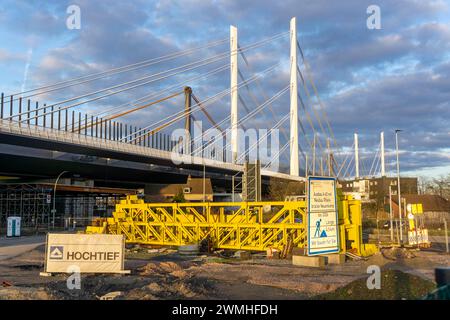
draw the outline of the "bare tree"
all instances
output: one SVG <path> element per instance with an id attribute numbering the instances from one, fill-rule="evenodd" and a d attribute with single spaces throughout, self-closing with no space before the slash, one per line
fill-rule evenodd
<path id="1" fill-rule="evenodd" d="M 283 201 L 285 198 L 287 186 L 286 182 L 280 179 L 279 179 L 274 178 L 270 180 L 269 191 L 269 196 L 270 200 L 275 201 Z"/>
<path id="2" fill-rule="evenodd" d="M 438 195 L 448 200 L 450 199 L 450 174 L 446 175 L 446 176 L 442 175 L 436 178 L 430 179 L 426 179 L 425 177 L 423 184 L 424 182 L 423 190 L 424 188 L 424 193 Z"/>
<path id="3" fill-rule="evenodd" d="M 290 196 L 305 195 L 305 183 L 301 182 L 287 181 L 282 179 L 278 179 L 274 178 L 275 179 L 271 179 L 269 187 L 269 196 L 270 200 L 275 201 L 284 201 L 286 196 Z"/>

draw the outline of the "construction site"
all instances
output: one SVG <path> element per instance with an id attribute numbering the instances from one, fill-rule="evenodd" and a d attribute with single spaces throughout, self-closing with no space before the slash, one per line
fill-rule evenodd
<path id="1" fill-rule="evenodd" d="M 46 255 L 50 254 L 45 247 L 45 236 L 39 235 L 23 236 L 18 241 L 2 239 L 2 259 L 0 267 L 2 276 L 2 287 L 0 291 L 2 299 L 249 299 L 420 299 L 435 291 L 435 268 L 448 267 L 449 257 L 437 243 L 419 246 L 407 244 L 403 247 L 388 242 L 364 244 L 362 228 L 361 201 L 338 193 L 338 251 L 329 254 L 307 255 L 308 235 L 305 200 L 280 202 L 198 203 L 147 203 L 131 195 L 117 204 L 111 218 L 97 218 L 81 233 L 123 235 L 126 241 L 123 268 L 129 272 L 124 275 L 119 271 L 112 275 L 106 270 L 97 274 L 82 273 L 81 290 L 72 290 L 67 285 L 67 269 L 50 275 L 41 273 L 45 268 Z M 389 286 L 389 290 L 369 290 L 367 286 L 368 268 L 373 265 L 380 266 L 383 285 Z"/>
<path id="2" fill-rule="evenodd" d="M 115 66 L 57 81 L 35 82 L 35 87 L 1 93 L 0 110 L 0 300 L 376 300 L 450 300 L 450 259 L 447 223 L 450 219 L 449 174 L 441 188 L 423 187 L 420 178 L 400 172 L 400 150 L 407 150 L 409 145 L 399 145 L 400 129 L 379 130 L 363 148 L 354 129 L 349 140 L 339 141 L 313 78 L 307 50 L 303 50 L 297 35 L 297 20 L 293 16 L 283 32 L 252 41 L 238 39 L 238 27 L 230 26 L 229 37 L 158 55 L 146 60 Z M 287 53 L 268 68 L 258 61 L 277 44 Z M 212 94 L 204 89 L 211 81 L 226 78 L 225 90 Z M 282 79 L 283 88 L 271 90 L 261 87 L 275 78 Z M 103 100 L 126 94 L 118 105 Z M 145 76 L 138 77 L 136 72 L 144 70 Z M 71 88 L 76 96 L 65 94 Z"/>

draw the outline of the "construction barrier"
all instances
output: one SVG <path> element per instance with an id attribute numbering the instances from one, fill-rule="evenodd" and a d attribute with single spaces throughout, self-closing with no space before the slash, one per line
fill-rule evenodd
<path id="1" fill-rule="evenodd" d="M 306 207 L 306 201 L 254 202 L 158 203 L 146 203 L 135 195 L 131 195 L 117 204 L 112 218 L 100 218 L 94 221 L 92 226 L 87 227 L 86 233 L 114 234 L 124 234 L 127 243 L 134 243 L 172 246 L 176 246 L 197 243 L 207 239 L 213 248 L 222 249 L 265 251 L 270 248 L 279 250 L 283 250 L 286 246 L 302 248 L 307 247 Z M 362 256 L 373 254 L 378 250 L 374 245 L 363 244 L 362 237 L 361 203 L 350 196 L 339 194 L 338 198 L 340 243 L 340 253 L 348 252 Z"/>

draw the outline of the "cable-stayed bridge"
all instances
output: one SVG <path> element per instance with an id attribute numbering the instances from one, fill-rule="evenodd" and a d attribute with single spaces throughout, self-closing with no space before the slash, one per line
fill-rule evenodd
<path id="1" fill-rule="evenodd" d="M 238 28 L 230 26 L 230 37 L 132 64 L 40 86 L 20 92 L 1 94 L 0 113 L 1 174 L 5 175 L 54 177 L 60 170 L 69 170 L 94 178 L 134 181 L 166 181 L 190 174 L 199 175 L 206 171 L 214 179 L 230 179 L 241 174 L 244 162 L 259 159 L 262 164 L 262 177 L 274 177 L 301 182 L 307 174 L 322 175 L 337 175 L 341 170 L 336 156 L 339 148 L 311 75 L 310 66 L 297 39 L 296 19 L 292 18 L 289 30 L 249 44 L 238 42 Z M 257 71 L 252 64 L 252 52 L 259 49 L 269 50 L 274 43 L 289 40 L 289 56 Z M 229 86 L 214 94 L 202 92 L 201 85 L 193 86 L 197 82 L 209 84 L 215 79 L 229 78 Z M 267 81 L 280 76 L 283 65 L 287 66 L 289 75 L 281 89 L 267 90 Z M 175 104 L 169 111 L 149 113 L 157 107 L 169 103 Z M 115 104 L 103 102 L 115 97 L 132 99 Z M 269 142 L 281 141 L 269 152 Z M 256 138 L 247 133 L 253 127 L 257 133 Z M 195 59 L 203 52 L 208 52 L 207 58 Z M 124 80 L 125 75 L 133 75 L 133 80 Z M 213 112 L 217 105 L 221 105 L 220 112 Z M 144 70 L 144 76 L 135 76 Z M 288 103 L 289 109 L 282 109 Z"/>

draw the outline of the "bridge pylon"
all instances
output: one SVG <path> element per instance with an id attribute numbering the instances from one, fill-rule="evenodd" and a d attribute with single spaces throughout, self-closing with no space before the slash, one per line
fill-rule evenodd
<path id="1" fill-rule="evenodd" d="M 290 174 L 295 176 L 299 176 L 299 162 L 298 125 L 298 114 L 297 81 L 297 42 L 296 23 L 296 19 L 297 18 L 293 17 L 290 22 Z"/>
<path id="2" fill-rule="evenodd" d="M 231 145 L 232 163 L 236 163 L 238 156 L 238 33 L 236 26 L 230 26 L 230 83 L 231 105 Z"/>
<path id="3" fill-rule="evenodd" d="M 186 86 L 185 88 L 184 86 L 185 102 L 185 129 L 188 139 L 187 137 L 186 146 L 186 150 L 189 150 L 190 153 L 192 149 L 192 134 L 191 115 L 192 95 L 192 88 L 188 86 Z"/>

